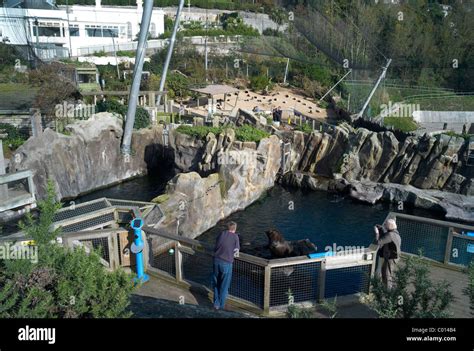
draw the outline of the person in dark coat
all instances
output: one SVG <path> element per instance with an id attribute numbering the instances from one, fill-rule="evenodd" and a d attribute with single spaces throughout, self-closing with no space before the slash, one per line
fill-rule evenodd
<path id="1" fill-rule="evenodd" d="M 238 257 L 240 249 L 240 243 L 239 236 L 236 232 L 237 226 L 236 222 L 228 222 L 228 229 L 222 232 L 217 238 L 214 253 L 212 285 L 214 293 L 213 301 L 214 307 L 217 310 L 224 308 L 229 289 L 232 279 L 232 272 L 234 257 Z"/>

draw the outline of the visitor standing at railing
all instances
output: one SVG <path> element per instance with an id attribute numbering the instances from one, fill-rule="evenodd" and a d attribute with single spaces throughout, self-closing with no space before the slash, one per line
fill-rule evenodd
<path id="1" fill-rule="evenodd" d="M 234 257 L 238 257 L 240 246 L 240 242 L 238 234 L 236 233 L 237 225 L 235 222 L 229 222 L 227 230 L 222 232 L 217 238 L 214 253 L 212 285 L 214 293 L 214 307 L 216 310 L 220 309 L 224 309 L 225 303 L 232 278 L 232 269 Z"/>
<path id="2" fill-rule="evenodd" d="M 383 227 L 378 225 L 374 226 L 375 236 L 375 244 L 379 245 L 378 253 L 379 261 L 379 267 L 381 271 L 382 281 L 385 286 L 389 289 L 392 287 L 393 273 L 394 268 L 400 257 L 401 249 L 401 238 L 397 229 L 397 225 L 395 219 L 387 219 L 385 222 Z"/>

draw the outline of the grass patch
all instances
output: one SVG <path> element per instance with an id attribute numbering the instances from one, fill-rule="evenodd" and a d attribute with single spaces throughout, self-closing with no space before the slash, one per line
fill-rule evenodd
<path id="1" fill-rule="evenodd" d="M 474 136 L 471 134 L 467 134 L 457 133 L 453 131 L 448 131 L 441 134 L 443 134 L 452 137 L 462 138 L 466 140 L 466 141 L 470 139 L 471 136 Z"/>
<path id="2" fill-rule="evenodd" d="M 199 138 L 199 139 L 204 140 L 209 133 L 212 133 L 216 135 L 222 132 L 224 128 L 220 127 L 198 126 L 192 126 L 180 125 L 176 130 L 180 133 Z"/>
<path id="3" fill-rule="evenodd" d="M 387 126 L 391 126 L 398 130 L 405 132 L 410 132 L 414 131 L 418 129 L 418 126 L 414 120 L 410 117 L 385 117 L 384 120 L 384 125 Z"/>
<path id="4" fill-rule="evenodd" d="M 303 124 L 296 127 L 295 128 L 296 131 L 300 131 L 306 133 L 311 133 L 313 130 L 311 125 L 307 124 Z"/>
<path id="5" fill-rule="evenodd" d="M 3 151 L 5 158 L 10 158 L 14 151 L 22 145 L 29 137 L 29 136 L 22 132 L 17 128 L 9 124 L 4 123 L 0 123 L 0 130 L 3 130 L 7 135 L 6 139 L 2 140 L 3 147 Z"/>
<path id="6" fill-rule="evenodd" d="M 248 142 L 246 141 L 258 142 L 261 140 L 270 136 L 270 134 L 262 130 L 256 128 L 249 125 L 245 125 L 243 126 L 235 129 L 236 135 L 236 139 L 239 141 Z"/>
<path id="7" fill-rule="evenodd" d="M 236 136 L 236 140 L 244 142 L 250 141 L 257 142 L 271 135 L 266 132 L 256 128 L 249 125 L 245 125 L 237 128 L 232 128 L 235 132 Z M 211 132 L 216 135 L 217 135 L 224 131 L 225 128 L 221 127 L 199 126 L 188 126 L 180 125 L 176 130 L 181 133 L 195 137 L 205 141 L 206 136 Z"/>

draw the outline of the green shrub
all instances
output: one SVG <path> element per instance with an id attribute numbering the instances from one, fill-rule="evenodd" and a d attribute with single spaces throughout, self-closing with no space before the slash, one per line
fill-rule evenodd
<path id="1" fill-rule="evenodd" d="M 96 106 L 96 112 L 105 112 L 116 113 L 124 117 L 127 115 L 128 106 L 122 104 L 116 100 L 112 99 L 108 99 L 110 100 L 102 101 L 98 102 Z M 147 111 L 141 106 L 137 106 L 135 116 L 134 129 L 146 128 L 150 126 L 150 117 Z"/>
<path id="2" fill-rule="evenodd" d="M 241 127 L 234 128 L 236 136 L 236 140 L 244 142 L 250 141 L 257 142 L 265 138 L 271 135 L 264 131 L 249 125 L 245 125 Z M 225 129 L 222 127 L 198 126 L 190 126 L 180 125 L 176 130 L 181 133 L 199 138 L 204 141 L 209 132 L 211 132 L 216 135 L 217 135 Z"/>
<path id="3" fill-rule="evenodd" d="M 301 125 L 297 125 L 299 126 L 295 127 L 295 130 L 304 132 L 305 133 L 311 133 L 313 130 L 311 125 L 307 124 L 303 124 Z"/>
<path id="4" fill-rule="evenodd" d="M 258 142 L 261 140 L 270 136 L 270 134 L 262 130 L 261 130 L 249 125 L 245 125 L 241 127 L 240 127 L 235 130 L 236 135 L 236 139 L 239 141 L 247 142 L 248 141 Z"/>
<path id="5" fill-rule="evenodd" d="M 27 236 L 34 240 L 34 247 L 38 249 L 37 254 L 38 261 L 22 260 L 0 260 L 0 318 L 117 318 L 131 316 L 127 309 L 133 287 L 132 276 L 121 270 L 111 272 L 107 271 L 100 261 L 100 256 L 94 250 L 88 254 L 84 249 L 69 249 L 57 244 L 55 239 L 60 234 L 60 230 L 52 230 L 51 226 L 55 213 L 61 206 L 55 200 L 54 185 L 49 181 L 46 199 L 38 203 L 39 217 L 35 220 L 30 214 L 20 226 Z"/>
<path id="6" fill-rule="evenodd" d="M 205 140 L 206 136 L 211 132 L 216 135 L 217 135 L 222 132 L 223 129 L 221 127 L 199 126 L 192 126 L 180 125 L 176 130 L 180 133 L 196 137 L 202 140 Z"/>
<path id="7" fill-rule="evenodd" d="M 386 288 L 379 277 L 372 278 L 372 284 L 371 295 L 369 299 L 369 306 L 378 313 L 380 318 L 446 318 L 450 316 L 448 310 L 454 298 L 450 290 L 450 286 L 446 281 L 434 283 L 430 280 L 429 271 L 429 264 L 421 256 L 411 256 L 402 263 L 400 263 L 394 273 L 393 285 L 391 289 Z"/>
<path id="8" fill-rule="evenodd" d="M 258 92 L 263 91 L 261 90 L 267 89 L 271 90 L 274 84 L 270 81 L 272 80 L 265 75 L 261 74 L 260 75 L 254 76 L 250 78 L 250 88 L 255 91 Z"/>
<path id="9" fill-rule="evenodd" d="M 23 133 L 17 128 L 9 124 L 4 123 L 0 123 L 0 130 L 4 130 L 5 131 L 3 132 L 7 134 L 7 138 L 2 141 L 3 145 L 5 149 L 7 148 L 12 151 L 17 149 L 19 147 L 27 140 L 29 136 L 24 133 Z"/>
<path id="10" fill-rule="evenodd" d="M 176 97 L 183 98 L 189 95 L 188 86 L 189 86 L 189 82 L 187 78 L 181 74 L 177 73 L 171 72 L 168 76 L 166 80 L 166 86 L 168 93 L 168 98 L 174 98 Z"/>
<path id="11" fill-rule="evenodd" d="M 136 54 L 135 51 L 124 51 L 121 50 L 117 51 L 117 56 L 127 57 L 134 58 Z"/>
<path id="12" fill-rule="evenodd" d="M 469 265 L 467 270 L 468 278 L 468 286 L 465 288 L 464 293 L 469 298 L 471 314 L 472 315 L 474 316 L 474 261 L 471 261 L 470 265 Z"/>
<path id="13" fill-rule="evenodd" d="M 384 125 L 387 126 L 392 126 L 396 129 L 405 132 L 410 132 L 414 131 L 418 129 L 418 126 L 416 122 L 410 117 L 385 117 L 384 120 Z"/>
<path id="14" fill-rule="evenodd" d="M 471 134 L 465 134 L 457 133 L 453 131 L 449 131 L 442 133 L 451 137 L 462 138 L 466 140 L 469 140 L 471 136 Z"/>
<path id="15" fill-rule="evenodd" d="M 135 116 L 134 129 L 138 129 L 147 128 L 150 126 L 150 117 L 148 112 L 143 108 L 138 106 L 136 112 Z"/>

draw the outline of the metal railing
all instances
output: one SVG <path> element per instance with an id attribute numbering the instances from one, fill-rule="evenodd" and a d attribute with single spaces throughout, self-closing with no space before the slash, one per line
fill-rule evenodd
<path id="1" fill-rule="evenodd" d="M 474 226 L 467 225 L 451 222 L 437 220 L 392 212 L 386 217 L 396 219 L 398 230 L 402 239 L 401 248 L 402 252 L 410 254 L 419 254 L 421 249 L 422 256 L 445 265 L 463 267 L 468 265 L 474 259 Z"/>
<path id="2" fill-rule="evenodd" d="M 371 278 L 375 272 L 376 248 L 372 246 L 361 251 L 348 254 L 314 258 L 309 258 L 305 256 L 281 259 L 269 260 L 242 253 L 234 260 L 231 286 L 229 292 L 231 301 L 266 314 L 284 310 L 292 303 L 299 304 L 313 304 L 318 301 L 337 296 L 343 296 L 369 292 Z M 211 277 L 213 269 L 213 251 L 211 245 L 196 240 L 178 236 L 161 233 L 154 229 L 145 227 L 143 229 L 149 238 L 157 238 L 161 244 L 154 247 L 153 257 L 150 257 L 148 270 L 160 276 L 176 282 L 202 286 L 211 291 Z"/>
<path id="3" fill-rule="evenodd" d="M 69 206 L 63 208 L 56 213 L 51 229 L 61 229 L 57 240 L 67 247 L 83 247 L 88 251 L 93 249 L 98 250 L 104 266 L 112 270 L 121 266 L 125 267 L 134 266 L 134 257 L 130 253 L 130 247 L 133 236 L 127 227 L 131 220 L 136 217 L 142 217 L 146 223 L 152 225 L 158 223 L 163 217 L 161 210 L 155 203 L 105 198 L 100 198 L 95 200 L 79 204 L 71 202 Z M 21 231 L 5 237 L 0 237 L 0 242 L 18 242 L 32 240 Z"/>

